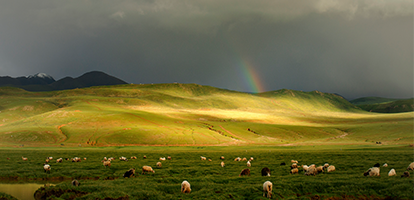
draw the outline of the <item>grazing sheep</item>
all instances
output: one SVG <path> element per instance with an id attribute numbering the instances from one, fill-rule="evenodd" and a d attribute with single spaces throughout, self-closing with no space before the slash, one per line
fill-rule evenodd
<path id="1" fill-rule="evenodd" d="M 302 165 L 303 170 L 305 173 L 308 169 L 310 167 L 306 165 Z"/>
<path id="2" fill-rule="evenodd" d="M 408 177 L 406 178 L 410 177 L 410 173 L 407 171 L 406 171 L 403 173 L 404 174 L 400 176 L 403 177 Z"/>
<path id="3" fill-rule="evenodd" d="M 137 159 L 137 157 L 136 156 L 132 156 L 131 159 Z"/>
<path id="4" fill-rule="evenodd" d="M 43 166 L 45 173 L 50 173 L 51 169 L 51 166 L 48 164 L 44 163 L 44 166 Z"/>
<path id="5" fill-rule="evenodd" d="M 330 165 L 327 170 L 328 174 L 330 172 L 332 172 L 336 170 L 334 165 Z"/>
<path id="6" fill-rule="evenodd" d="M 130 169 L 124 173 L 123 177 L 126 178 L 132 178 L 130 177 L 135 176 L 135 168 L 132 168 Z"/>
<path id="7" fill-rule="evenodd" d="M 380 167 L 380 163 L 377 163 L 373 166 L 376 167 Z"/>
<path id="8" fill-rule="evenodd" d="M 296 163 L 294 163 L 291 165 L 291 169 L 297 168 L 298 167 Z"/>
<path id="9" fill-rule="evenodd" d="M 318 173 L 314 165 L 310 165 L 312 166 L 309 166 L 307 172 L 306 170 L 305 175 L 310 176 L 308 175 L 313 175 L 314 176 Z"/>
<path id="10" fill-rule="evenodd" d="M 27 157 L 23 157 L 22 155 L 22 160 L 25 161 L 29 160 L 28 159 Z"/>
<path id="11" fill-rule="evenodd" d="M 189 182 L 185 180 L 184 180 L 181 185 L 181 192 L 184 193 L 190 193 L 191 191 L 191 186 Z"/>
<path id="12" fill-rule="evenodd" d="M 147 158 L 145 154 L 143 157 L 143 159 L 146 159 Z"/>
<path id="13" fill-rule="evenodd" d="M 293 174 L 297 174 L 299 171 L 299 169 L 298 168 L 294 168 L 290 170 L 292 171 L 289 173 Z"/>
<path id="14" fill-rule="evenodd" d="M 372 176 L 380 176 L 380 168 L 378 167 L 373 167 L 369 169 L 367 169 L 369 170 L 364 173 L 364 176 L 369 176 L 367 175 Z"/>
<path id="15" fill-rule="evenodd" d="M 383 167 L 388 167 L 388 165 L 389 164 L 385 163 L 384 162 Z"/>
<path id="16" fill-rule="evenodd" d="M 270 176 L 270 169 L 266 167 L 264 167 L 261 171 L 261 175 L 264 176 Z"/>
<path id="17" fill-rule="evenodd" d="M 206 160 L 206 157 L 200 156 L 201 160 Z"/>
<path id="18" fill-rule="evenodd" d="M 247 158 L 244 157 L 242 160 L 243 161 L 247 161 Z"/>
<path id="19" fill-rule="evenodd" d="M 279 164 L 282 166 L 287 165 L 285 164 L 287 163 L 283 162 Z"/>
<path id="20" fill-rule="evenodd" d="M 61 163 L 63 160 L 63 158 L 59 158 L 55 161 L 58 163 Z"/>
<path id="21" fill-rule="evenodd" d="M 255 159 L 252 157 L 250 157 L 249 161 L 253 161 Z"/>
<path id="22" fill-rule="evenodd" d="M 48 157 L 45 159 L 53 160 L 53 157 Z"/>
<path id="23" fill-rule="evenodd" d="M 318 166 L 316 169 L 318 173 L 320 173 L 324 171 L 324 167 L 322 166 Z"/>
<path id="24" fill-rule="evenodd" d="M 323 166 L 324 169 L 328 168 L 329 166 L 328 162 L 327 164 L 326 162 Z"/>
<path id="25" fill-rule="evenodd" d="M 84 160 L 87 160 L 86 156 L 85 158 L 84 156 Z"/>
<path id="26" fill-rule="evenodd" d="M 112 157 L 108 158 L 108 161 L 111 161 L 116 160 Z"/>
<path id="27" fill-rule="evenodd" d="M 241 159 L 242 158 L 238 157 L 233 160 L 235 161 L 240 161 Z"/>
<path id="28" fill-rule="evenodd" d="M 118 158 L 120 159 L 118 160 L 123 161 L 127 161 L 129 160 L 125 157 L 123 156 Z"/>
<path id="29" fill-rule="evenodd" d="M 407 170 L 414 170 L 414 162 L 412 162 L 412 164 L 411 162 L 407 168 Z"/>
<path id="30" fill-rule="evenodd" d="M 395 169 L 391 169 L 388 174 L 388 176 L 396 176 L 396 172 Z"/>
<path id="31" fill-rule="evenodd" d="M 247 176 L 245 175 L 250 176 L 250 169 L 246 168 L 247 169 L 243 169 L 239 175 L 240 176 Z"/>
<path id="32" fill-rule="evenodd" d="M 247 163 L 247 167 L 251 167 L 251 164 L 248 160 Z"/>
<path id="33" fill-rule="evenodd" d="M 108 160 L 107 157 L 104 157 L 103 160 L 106 161 Z"/>
<path id="34" fill-rule="evenodd" d="M 291 160 L 291 163 L 298 163 L 298 161 L 296 160 Z"/>
<path id="35" fill-rule="evenodd" d="M 156 165 L 159 169 L 160 168 L 162 167 L 162 163 L 161 162 L 157 162 Z"/>
<path id="36" fill-rule="evenodd" d="M 151 168 L 153 167 L 147 166 L 143 166 L 142 169 L 142 174 L 145 174 L 145 172 L 150 172 L 155 173 L 155 171 Z"/>
<path id="37" fill-rule="evenodd" d="M 69 161 L 71 159 L 69 158 L 65 158 L 65 160 Z"/>
<path id="38" fill-rule="evenodd" d="M 225 164 L 222 160 L 221 165 L 223 168 L 225 165 Z"/>
<path id="39" fill-rule="evenodd" d="M 211 162 L 212 160 L 213 159 L 209 159 L 207 160 Z"/>
<path id="40" fill-rule="evenodd" d="M 223 160 L 225 159 L 224 156 L 221 156 L 220 159 Z"/>
<path id="41" fill-rule="evenodd" d="M 46 163 L 50 163 L 48 162 L 51 160 L 47 159 L 45 161 Z"/>
<path id="42" fill-rule="evenodd" d="M 170 160 L 172 159 L 171 156 L 168 156 L 167 159 Z"/>
<path id="43" fill-rule="evenodd" d="M 161 161 L 165 161 L 167 159 L 164 157 L 160 157 L 159 160 Z"/>
<path id="44" fill-rule="evenodd" d="M 73 159 L 72 157 L 72 162 L 81 162 L 81 159 L 78 157 L 74 157 Z"/>
<path id="45" fill-rule="evenodd" d="M 110 169 L 111 165 L 111 161 L 108 160 L 104 161 L 106 160 L 101 161 L 103 162 L 103 165 L 106 169 L 107 165 Z"/>
<path id="46" fill-rule="evenodd" d="M 74 179 L 71 183 L 72 185 L 77 187 L 81 184 L 80 183 L 78 180 Z"/>
<path id="47" fill-rule="evenodd" d="M 263 196 L 266 197 L 270 199 L 272 194 L 272 188 L 273 184 L 269 181 L 265 181 L 267 182 L 264 182 L 263 187 Z"/>

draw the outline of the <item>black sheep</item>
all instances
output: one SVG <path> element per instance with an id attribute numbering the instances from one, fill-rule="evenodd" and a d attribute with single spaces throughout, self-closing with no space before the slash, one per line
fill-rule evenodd
<path id="1" fill-rule="evenodd" d="M 124 173 L 123 177 L 125 178 L 129 178 L 133 176 L 135 176 L 135 168 L 133 168 L 129 170 Z"/>
<path id="2" fill-rule="evenodd" d="M 266 167 L 264 167 L 261 171 L 262 176 L 270 176 L 270 169 Z"/>

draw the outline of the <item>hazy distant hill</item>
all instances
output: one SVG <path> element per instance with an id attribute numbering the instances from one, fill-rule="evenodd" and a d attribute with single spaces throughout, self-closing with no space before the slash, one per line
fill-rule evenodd
<path id="1" fill-rule="evenodd" d="M 409 112 L 414 111 L 414 100 L 413 98 L 409 99 L 393 99 L 377 97 L 364 97 L 366 98 L 361 98 L 350 101 L 353 104 L 364 110 L 372 112 L 385 113 L 390 113 Z"/>
<path id="2" fill-rule="evenodd" d="M 66 77 L 56 81 L 50 76 L 43 73 L 39 73 L 32 76 L 12 78 L 10 77 L 0 77 L 0 86 L 5 86 L 16 87 L 24 89 L 30 91 L 43 91 L 64 90 L 69 89 L 82 88 L 94 86 L 111 85 L 126 84 L 126 82 L 122 80 L 115 77 L 109 75 L 103 72 L 96 71 L 92 71 L 84 74 L 82 76 L 75 78 L 70 77 Z"/>

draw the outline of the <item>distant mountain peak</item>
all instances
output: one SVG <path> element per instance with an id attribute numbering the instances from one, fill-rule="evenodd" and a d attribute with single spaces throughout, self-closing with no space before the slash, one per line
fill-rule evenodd
<path id="1" fill-rule="evenodd" d="M 50 79 L 55 81 L 55 79 L 51 76 L 45 73 L 35 73 L 37 74 L 27 76 L 25 77 L 29 79 L 34 78 Z"/>

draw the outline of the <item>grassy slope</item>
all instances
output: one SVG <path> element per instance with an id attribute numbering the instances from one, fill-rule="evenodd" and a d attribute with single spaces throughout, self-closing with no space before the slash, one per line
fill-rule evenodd
<path id="1" fill-rule="evenodd" d="M 363 111 L 336 95 L 317 92 L 303 92 L 288 90 L 281 90 L 254 95 L 193 84 L 153 84 L 149 85 L 128 85 L 93 87 L 89 88 L 49 92 L 29 92 L 13 88 L 0 88 L 0 146 L 30 145 L 48 145 L 55 146 L 63 144 L 67 146 L 88 145 L 98 146 L 117 145 L 224 145 L 251 144 L 288 145 L 292 143 L 301 144 L 367 144 L 379 141 L 385 144 L 407 144 L 413 142 L 413 113 L 387 114 L 374 114 Z"/>

